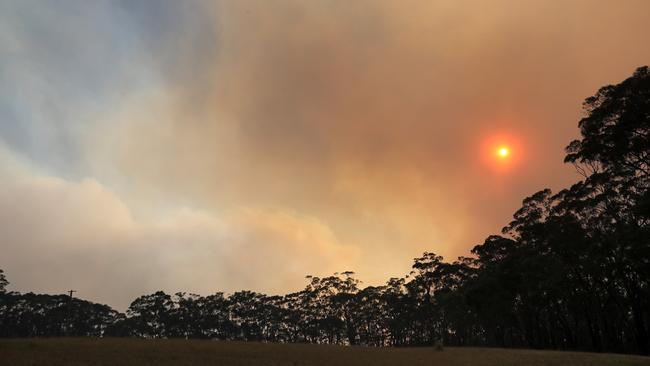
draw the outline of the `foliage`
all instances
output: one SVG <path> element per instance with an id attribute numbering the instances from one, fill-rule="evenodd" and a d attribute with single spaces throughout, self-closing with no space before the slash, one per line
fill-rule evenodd
<path id="1" fill-rule="evenodd" d="M 4 274 L 4 272 L 1 268 L 0 270 L 0 293 L 2 293 L 6 292 L 6 287 L 7 287 L 9 283 Z"/>

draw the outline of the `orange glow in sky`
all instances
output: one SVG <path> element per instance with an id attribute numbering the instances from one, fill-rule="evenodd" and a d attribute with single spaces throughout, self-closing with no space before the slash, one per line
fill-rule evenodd
<path id="1" fill-rule="evenodd" d="M 484 166 L 488 167 L 492 170 L 503 172 L 511 171 L 516 166 L 523 162 L 524 157 L 522 153 L 524 150 L 522 144 L 521 137 L 512 133 L 497 132 L 484 137 L 481 146 L 481 156 Z"/>

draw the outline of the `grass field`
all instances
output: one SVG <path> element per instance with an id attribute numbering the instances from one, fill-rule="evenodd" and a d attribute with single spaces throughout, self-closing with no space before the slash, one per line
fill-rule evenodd
<path id="1" fill-rule="evenodd" d="M 152 341 L 132 339 L 74 339 L 57 338 L 43 339 L 0 340 L 0 366 L 42 365 L 55 366 L 90 366 L 135 365 L 141 366 L 158 365 L 217 365 L 221 366 L 278 365 L 286 366 L 309 365 L 430 365 L 453 366 L 460 365 L 495 366 L 522 365 L 530 366 L 563 365 L 650 365 L 650 357 L 604 354 L 544 351 L 476 348 L 446 348 L 443 352 L 428 348 L 403 348 L 399 349 L 306 345 L 269 344 L 207 341 L 162 340 Z"/>

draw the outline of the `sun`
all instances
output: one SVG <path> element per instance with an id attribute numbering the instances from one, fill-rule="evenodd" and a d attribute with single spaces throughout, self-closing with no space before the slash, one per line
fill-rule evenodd
<path id="1" fill-rule="evenodd" d="M 488 167 L 492 170 L 501 173 L 511 171 L 522 163 L 526 152 L 521 136 L 516 135 L 513 133 L 493 132 L 486 135 L 480 145 L 480 157 L 484 165 Z"/>

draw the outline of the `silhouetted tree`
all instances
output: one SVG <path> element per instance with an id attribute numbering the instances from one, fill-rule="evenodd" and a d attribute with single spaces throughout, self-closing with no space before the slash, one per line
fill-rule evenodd
<path id="1" fill-rule="evenodd" d="M 131 321 L 130 324 L 134 336 L 149 338 L 164 338 L 173 335 L 172 330 L 172 311 L 176 307 L 170 295 L 166 294 L 161 290 L 153 294 L 141 296 L 134 300 L 128 308 L 127 313 Z"/>
<path id="2" fill-rule="evenodd" d="M 7 280 L 3 270 L 1 268 L 0 271 L 0 293 L 2 293 L 6 292 L 6 287 L 7 287 L 9 283 L 8 280 Z"/>

